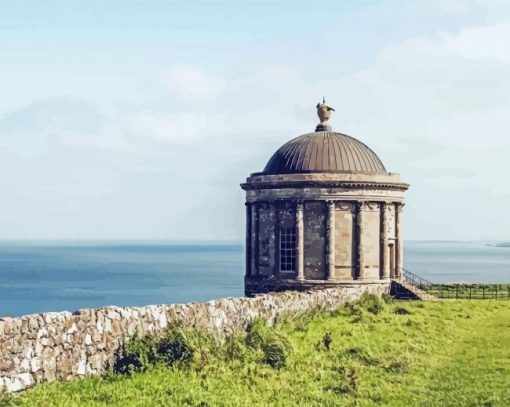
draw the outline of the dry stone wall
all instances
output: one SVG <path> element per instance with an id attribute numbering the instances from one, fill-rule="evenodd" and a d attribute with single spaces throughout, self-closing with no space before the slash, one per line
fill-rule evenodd
<path id="1" fill-rule="evenodd" d="M 204 303 L 173 304 L 123 308 L 112 306 L 93 309 L 84 309 L 74 312 L 42 313 L 13 318 L 0 318 L 0 391 L 4 386 L 9 391 L 18 391 L 43 381 L 62 380 L 104 373 L 113 364 L 116 353 L 124 340 L 128 339 L 136 333 L 141 336 L 150 333 L 162 332 L 170 323 L 180 321 L 187 326 L 215 332 L 220 336 L 225 336 L 245 327 L 250 320 L 259 316 L 265 317 L 272 323 L 281 313 L 302 311 L 321 305 L 331 310 L 358 299 L 365 291 L 379 295 L 389 292 L 389 283 L 352 285 L 312 291 L 273 293 L 258 296 L 254 298 L 231 298 L 219 299 Z"/>

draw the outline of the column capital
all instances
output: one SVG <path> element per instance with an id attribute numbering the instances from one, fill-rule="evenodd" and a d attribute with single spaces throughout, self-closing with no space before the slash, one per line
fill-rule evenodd
<path id="1" fill-rule="evenodd" d="M 355 207 L 355 203 L 354 205 L 353 202 L 347 201 L 335 201 L 339 204 L 337 204 L 338 209 L 345 211 L 348 211 L 352 212 Z"/>

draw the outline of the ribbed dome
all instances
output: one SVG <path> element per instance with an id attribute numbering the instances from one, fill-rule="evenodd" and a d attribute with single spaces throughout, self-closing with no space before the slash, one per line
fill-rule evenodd
<path id="1" fill-rule="evenodd" d="M 263 173 L 270 174 L 308 173 L 313 172 L 342 172 L 387 173 L 384 165 L 374 152 L 367 146 L 355 138 L 339 133 L 328 131 L 321 131 L 313 133 L 305 134 L 291 140 L 286 143 L 276 151 L 268 162 Z"/>

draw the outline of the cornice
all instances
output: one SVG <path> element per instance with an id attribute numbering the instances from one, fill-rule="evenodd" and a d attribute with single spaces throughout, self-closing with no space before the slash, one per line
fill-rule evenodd
<path id="1" fill-rule="evenodd" d="M 240 184 L 242 189 L 247 191 L 250 190 L 273 189 L 296 188 L 334 188 L 355 189 L 378 190 L 382 189 L 389 190 L 397 190 L 406 191 L 411 185 L 404 183 L 389 183 L 367 182 L 337 181 L 311 181 L 293 181 L 265 182 L 264 181 L 258 182 L 249 182 Z"/>

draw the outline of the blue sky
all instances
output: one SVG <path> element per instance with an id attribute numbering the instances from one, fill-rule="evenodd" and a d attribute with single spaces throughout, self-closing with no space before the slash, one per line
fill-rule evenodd
<path id="1" fill-rule="evenodd" d="M 510 200 L 509 171 L 510 43 L 510 8 L 503 2 L 397 2 L 38 2 L 0 2 L 0 197 L 0 238 L 43 239 L 242 239 L 244 231 L 244 200 L 239 185 L 249 173 L 261 170 L 274 150 L 288 139 L 312 130 L 317 122 L 314 106 L 324 94 L 337 111 L 331 122 L 335 130 L 355 136 L 375 149 L 389 170 L 400 173 L 412 186 L 407 198 L 405 232 L 409 239 L 510 239 L 510 217 L 505 214 Z"/>

